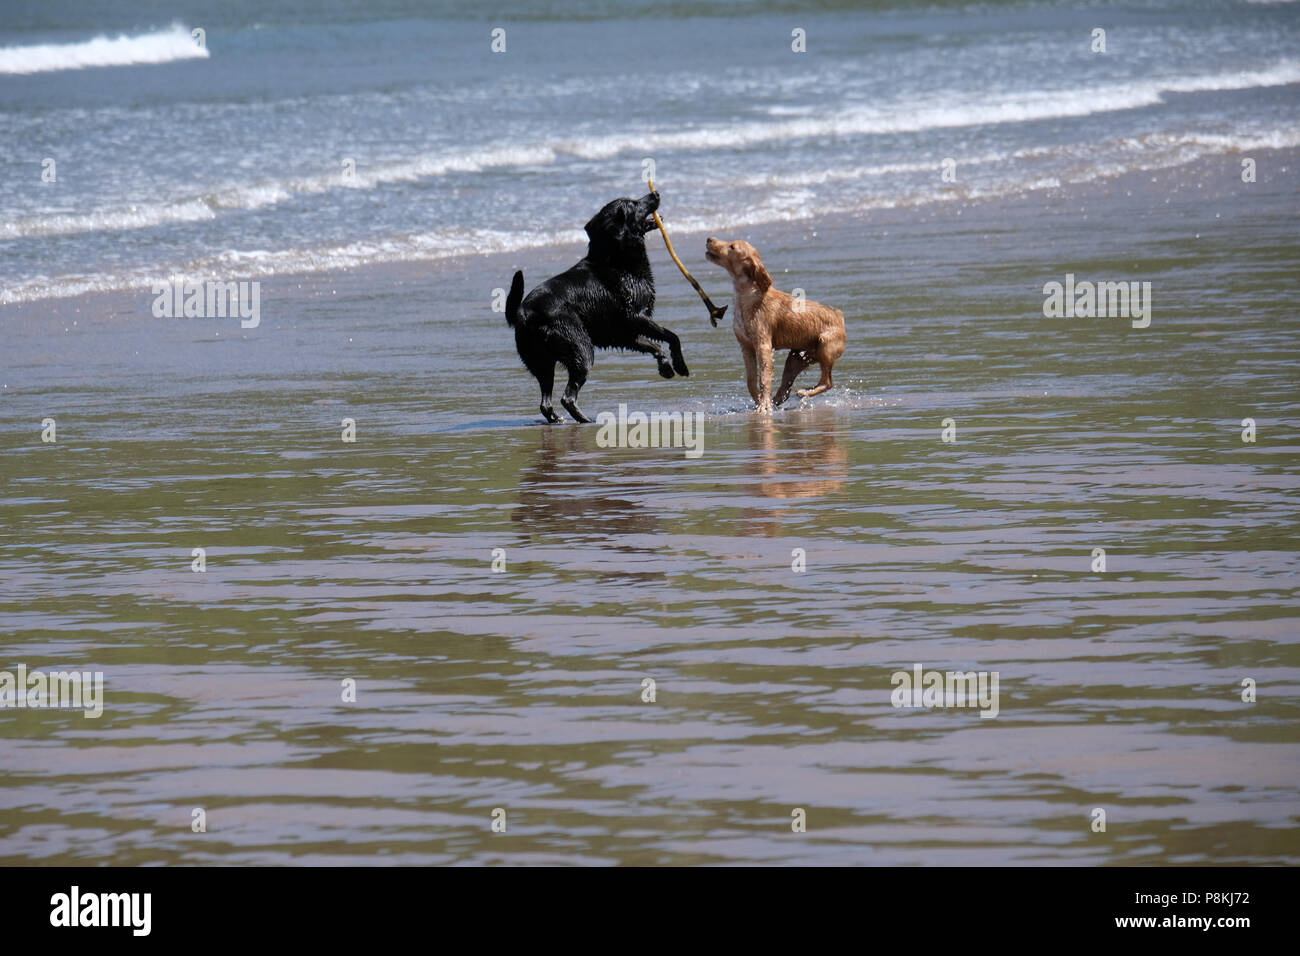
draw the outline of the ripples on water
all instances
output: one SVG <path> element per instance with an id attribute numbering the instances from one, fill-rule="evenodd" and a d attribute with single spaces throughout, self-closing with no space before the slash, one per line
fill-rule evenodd
<path id="1" fill-rule="evenodd" d="M 601 354 L 582 402 L 589 415 L 618 405 L 705 412 L 705 454 L 598 448 L 595 427 L 534 425 L 535 391 L 485 293 L 519 263 L 502 257 L 393 277 L 343 276 L 268 288 L 257 333 L 145 321 L 147 301 L 122 300 L 115 315 L 63 304 L 53 349 L 48 316 L 9 315 L 0 571 L 6 666 L 103 668 L 108 709 L 98 722 L 54 712 L 8 712 L 0 724 L 0 857 L 9 862 L 1123 863 L 1296 862 L 1296 373 L 1293 190 L 1279 179 L 1252 203 L 1178 177 L 1115 204 L 1109 192 L 929 217 L 820 224 L 819 233 L 751 232 L 770 264 L 807 278 L 810 295 L 846 307 L 851 341 L 832 394 L 764 421 L 741 411 L 740 361 L 728 329 L 713 330 L 658 249 L 662 320 L 683 335 L 692 378 L 659 382 L 648 359 Z M 1069 269 L 1152 279 L 1157 306 L 1150 330 L 1042 319 L 1040 285 Z M 891 675 L 911 667 L 1000 672 L 1000 715 L 890 707 Z M 533 281 L 565 264 L 569 250 L 546 250 L 523 262 Z M 35 423 L 57 414 L 59 445 L 39 445 Z M 1129 235 L 1077 228 L 1081 208 Z M 342 417 L 359 420 L 355 446 L 338 441 Z M 1259 442 L 1241 443 L 1239 420 L 1258 418 Z M 189 833 L 194 806 L 207 808 L 209 833 Z M 808 809 L 808 833 L 790 833 L 791 808 Z M 489 832 L 494 807 L 507 808 L 509 833 Z M 1242 678 L 1259 681 L 1259 703 L 1241 703 Z M 207 573 L 189 571 L 191 548 L 207 548 Z M 358 703 L 340 703 L 342 679 L 358 681 Z M 1108 809 L 1108 833 L 1088 829 L 1096 806 Z M 1093 548 L 1107 549 L 1107 573 L 1090 572 Z M 958 441 L 940 442 L 942 418 L 956 419 Z M 657 681 L 657 702 L 640 700 L 645 677 Z M 506 573 L 489 570 L 494 548 L 505 549 Z M 806 550 L 807 571 L 791 572 L 793 549 Z"/>

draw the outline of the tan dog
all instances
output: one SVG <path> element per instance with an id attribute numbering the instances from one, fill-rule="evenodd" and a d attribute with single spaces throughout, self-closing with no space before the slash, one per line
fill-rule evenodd
<path id="1" fill-rule="evenodd" d="M 733 279 L 735 295 L 733 330 L 742 349 L 748 388 L 760 412 L 768 412 L 785 401 L 797 376 L 813 362 L 820 364 L 820 380 L 814 388 L 796 392 L 801 397 L 811 397 L 833 388 L 832 367 L 845 351 L 846 335 L 843 312 L 810 301 L 798 299 L 772 288 L 772 279 L 753 245 L 743 241 L 726 242 L 709 237 L 706 241 L 706 259 L 726 269 Z M 771 394 L 774 364 L 773 352 L 778 349 L 790 349 L 780 386 L 775 396 Z"/>

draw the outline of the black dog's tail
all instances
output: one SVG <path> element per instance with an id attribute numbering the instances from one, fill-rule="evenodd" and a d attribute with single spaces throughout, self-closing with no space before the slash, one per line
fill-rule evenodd
<path id="1" fill-rule="evenodd" d="M 506 317 L 510 327 L 516 327 L 519 316 L 519 310 L 524 294 L 524 279 L 522 271 L 516 271 L 506 302 Z"/>

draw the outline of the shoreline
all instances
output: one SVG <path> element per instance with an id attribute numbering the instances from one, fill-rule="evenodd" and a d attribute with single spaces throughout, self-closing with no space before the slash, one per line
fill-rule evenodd
<path id="1" fill-rule="evenodd" d="M 1060 212 L 1065 205 L 1076 202 L 1106 201 L 1150 191 L 1153 183 L 1201 189 L 1216 184 L 1206 196 L 1222 195 L 1231 180 L 1226 174 L 1242 160 L 1243 154 L 1226 152 L 1175 166 L 1127 172 L 1119 175 L 989 197 L 965 195 L 957 185 L 951 198 L 917 204 L 885 206 L 815 219 L 772 220 L 735 229 L 721 228 L 740 238 L 762 237 L 756 244 L 810 240 L 821 231 L 836 234 L 865 227 L 885 234 L 920 224 L 950 223 L 968 231 L 970 223 L 985 220 L 1002 229 L 1007 219 Z M 366 263 L 350 267 L 283 273 L 260 277 L 233 273 L 209 281 L 258 281 L 276 295 L 295 299 L 294 286 L 306 297 L 319 296 L 327 285 L 354 292 L 367 287 L 387 288 L 401 283 L 424 284 L 432 272 L 454 276 L 472 271 L 502 274 L 505 285 L 515 269 L 523 268 L 530 288 L 537 274 L 549 268 L 559 272 L 582 255 L 586 247 L 574 242 L 571 259 L 560 254 L 570 246 L 558 243 L 512 250 Z M 148 287 L 101 290 L 0 304 L 0 319 L 27 319 L 39 313 L 68 318 L 85 312 L 115 315 L 139 313 L 139 301 L 152 302 L 155 297 Z M 710 281 L 707 261 L 689 252 L 711 232 L 676 230 L 667 222 L 674 244 L 684 264 L 718 304 L 731 294 L 722 282 Z M 660 301 L 683 290 L 697 298 L 668 255 L 661 238 L 648 234 L 647 245 L 656 274 Z M 1266 186 L 1269 174 L 1282 174 L 1300 163 L 1300 148 L 1253 150 L 1258 166 L 1259 186 Z M 227 337 L 242 330 L 222 328 Z"/>

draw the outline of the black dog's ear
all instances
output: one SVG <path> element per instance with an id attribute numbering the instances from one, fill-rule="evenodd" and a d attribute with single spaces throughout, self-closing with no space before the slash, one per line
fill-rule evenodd
<path id="1" fill-rule="evenodd" d="M 590 240 L 596 241 L 617 239 L 622 230 L 622 223 L 618 207 L 613 204 L 609 204 L 594 215 L 589 221 L 584 228 Z"/>

